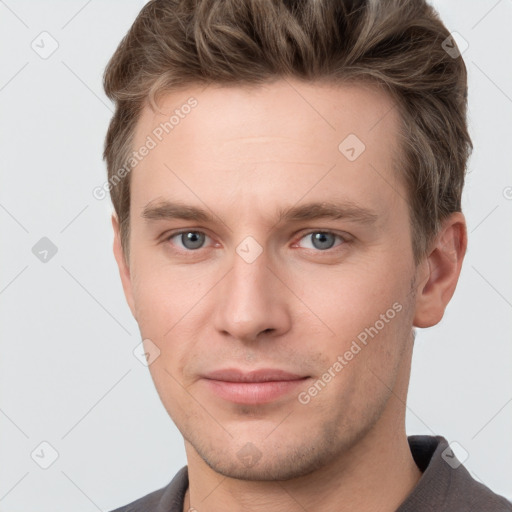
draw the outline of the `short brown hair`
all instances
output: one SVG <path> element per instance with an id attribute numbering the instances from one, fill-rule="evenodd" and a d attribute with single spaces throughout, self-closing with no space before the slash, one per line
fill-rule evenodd
<path id="1" fill-rule="evenodd" d="M 134 132 L 142 108 L 159 94 L 194 84 L 259 84 L 289 77 L 310 81 L 351 82 L 372 82 L 385 89 L 397 104 L 402 122 L 400 172 L 407 189 L 414 257 L 417 263 L 425 255 L 442 222 L 450 213 L 461 210 L 461 198 L 467 161 L 472 147 L 466 124 L 467 90 L 466 68 L 461 56 L 445 50 L 447 40 L 453 48 L 453 40 L 434 9 L 423 0 L 152 0 L 143 8 L 111 59 L 105 71 L 104 86 L 107 96 L 115 102 L 115 111 L 106 136 L 104 153 L 110 183 L 117 169 L 125 167 L 129 159 Z M 130 190 L 129 176 L 110 188 L 113 205 L 120 222 L 123 248 L 128 257 Z"/>

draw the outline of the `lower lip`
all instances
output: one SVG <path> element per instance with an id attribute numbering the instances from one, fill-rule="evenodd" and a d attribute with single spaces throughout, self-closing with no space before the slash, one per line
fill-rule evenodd
<path id="1" fill-rule="evenodd" d="M 292 392 L 299 386 L 304 383 L 307 378 L 297 380 L 285 381 L 253 382 L 231 382 L 205 379 L 207 384 L 212 392 L 221 398 L 235 403 L 244 404 L 262 404 L 269 403 L 279 398 Z"/>

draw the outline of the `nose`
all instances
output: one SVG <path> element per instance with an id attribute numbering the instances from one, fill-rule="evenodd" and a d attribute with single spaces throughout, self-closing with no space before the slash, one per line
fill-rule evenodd
<path id="1" fill-rule="evenodd" d="M 237 254 L 234 255 L 232 268 L 216 289 L 216 307 L 214 317 L 214 324 L 217 331 L 240 341 L 255 341 L 262 338 L 275 337 L 286 333 L 291 327 L 291 316 L 289 306 L 290 296 L 281 280 L 276 277 L 276 270 L 269 268 L 269 263 L 264 252 L 256 260 L 249 263 Z"/>

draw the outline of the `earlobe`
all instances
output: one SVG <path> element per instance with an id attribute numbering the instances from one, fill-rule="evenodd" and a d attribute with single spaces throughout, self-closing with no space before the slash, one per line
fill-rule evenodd
<path id="1" fill-rule="evenodd" d="M 119 221 L 117 216 L 114 212 L 112 215 L 112 224 L 114 233 L 113 250 L 115 258 L 117 263 L 122 284 L 126 300 L 134 317 L 135 317 L 135 313 L 130 270 L 129 264 L 126 260 L 121 241 L 120 228 Z"/>
<path id="2" fill-rule="evenodd" d="M 447 305 L 453 296 L 459 277 L 467 245 L 467 233 L 465 219 L 461 212 L 455 212 L 446 218 L 426 260 L 419 265 L 417 271 L 416 298 L 416 306 L 413 326 L 422 328 L 430 327 L 439 323 L 443 316 Z"/>

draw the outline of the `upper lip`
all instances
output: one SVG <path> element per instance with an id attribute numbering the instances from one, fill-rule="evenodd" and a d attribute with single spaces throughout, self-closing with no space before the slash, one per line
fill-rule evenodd
<path id="1" fill-rule="evenodd" d="M 213 371 L 203 377 L 207 379 L 229 382 L 245 382 L 249 383 L 279 381 L 287 381 L 300 380 L 308 377 L 277 369 L 267 369 L 266 368 L 248 371 L 244 371 L 237 369 L 224 369 Z"/>

